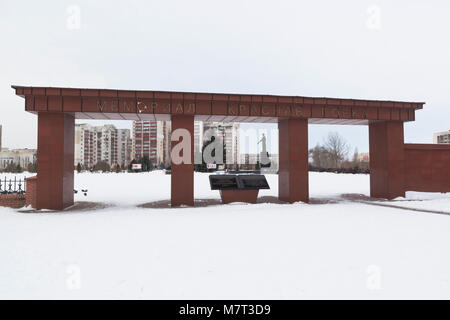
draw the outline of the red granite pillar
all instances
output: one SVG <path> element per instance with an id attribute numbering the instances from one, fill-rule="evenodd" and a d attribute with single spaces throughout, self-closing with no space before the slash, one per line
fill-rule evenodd
<path id="1" fill-rule="evenodd" d="M 40 112 L 38 115 L 38 127 L 37 182 L 36 203 L 37 209 L 41 209 L 62 210 L 74 204 L 74 123 L 75 125 L 74 115 L 65 113 Z"/>
<path id="2" fill-rule="evenodd" d="M 379 198 L 392 199 L 400 196 L 405 197 L 405 175 L 404 140 L 404 127 L 403 122 L 385 121 L 381 122 L 374 122 L 369 124 L 370 160 L 370 179 L 371 197 Z"/>
<path id="3" fill-rule="evenodd" d="M 309 203 L 308 156 L 308 119 L 283 119 L 278 122 L 279 134 L 279 199 L 291 203 L 300 201 Z"/>
<path id="4" fill-rule="evenodd" d="M 190 115 L 172 115 L 172 140 L 171 171 L 171 202 L 172 206 L 182 206 L 180 205 L 194 206 L 194 123 L 194 116 Z M 183 157 L 187 155 L 190 161 L 184 161 L 179 164 L 176 164 L 176 159 L 172 158 L 175 156 Z M 182 144 L 187 147 L 179 153 L 175 148 L 178 144 Z M 190 155 L 183 154 L 190 151 Z M 186 141 L 183 139 L 189 139 Z"/>

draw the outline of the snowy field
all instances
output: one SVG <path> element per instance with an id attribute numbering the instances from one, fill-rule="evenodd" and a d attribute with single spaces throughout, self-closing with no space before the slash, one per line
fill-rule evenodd
<path id="1" fill-rule="evenodd" d="M 0 207 L 0 298 L 55 298 L 68 299 L 89 298 L 242 299 L 365 298 L 450 298 L 450 216 L 374 205 L 342 199 L 341 194 L 369 194 L 369 176 L 320 173 L 310 173 L 310 194 L 313 199 L 336 199 L 336 204 L 236 204 L 194 208 L 164 209 L 144 209 L 136 206 L 144 203 L 170 199 L 170 176 L 159 172 L 138 174 L 75 174 L 76 189 L 88 189 L 88 197 L 78 193 L 75 200 L 105 203 L 112 206 L 100 210 L 33 214 Z M 382 203 L 389 205 L 446 212 L 450 213 L 450 194 L 432 194 L 409 192 L 405 198 Z M 219 192 L 209 190 L 208 174 L 195 174 L 195 198 L 219 198 Z M 266 175 L 272 190 L 263 190 L 260 195 L 277 196 L 277 175 Z"/>

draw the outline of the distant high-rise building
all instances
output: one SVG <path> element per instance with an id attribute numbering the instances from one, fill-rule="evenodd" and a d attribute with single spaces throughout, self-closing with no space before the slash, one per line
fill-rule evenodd
<path id="1" fill-rule="evenodd" d="M 131 159 L 132 145 L 132 140 L 130 134 L 130 130 L 126 129 L 118 129 L 117 132 L 117 162 L 122 166 L 126 166 L 130 163 Z"/>
<path id="2" fill-rule="evenodd" d="M 170 153 L 171 151 L 171 121 L 158 121 L 157 126 L 157 165 L 164 164 L 166 167 L 171 165 Z"/>
<path id="3" fill-rule="evenodd" d="M 81 164 L 88 168 L 93 166 L 97 163 L 96 152 L 96 143 L 95 141 L 96 135 L 94 135 L 94 127 L 88 124 L 75 124 L 75 136 L 74 165 Z"/>
<path id="4" fill-rule="evenodd" d="M 75 129 L 75 155 L 74 164 L 76 165 L 81 164 L 88 168 L 93 166 L 101 161 L 105 162 L 111 166 L 118 164 L 128 166 L 130 159 L 131 147 L 130 130 L 126 129 L 116 129 L 116 127 L 112 125 L 107 125 L 95 127 L 88 124 L 76 124 Z"/>
<path id="5" fill-rule="evenodd" d="M 199 152 L 201 153 L 202 152 L 203 144 L 203 137 L 204 133 L 203 126 L 203 122 L 196 121 L 195 123 L 194 121 L 194 153 Z"/>
<path id="6" fill-rule="evenodd" d="M 146 156 L 149 158 L 152 163 L 156 164 L 157 160 L 157 121 L 133 121 L 133 125 L 132 129 L 133 133 L 133 140 L 132 153 L 134 159 L 141 159 Z"/>
<path id="7" fill-rule="evenodd" d="M 171 122 L 167 121 L 150 121 L 146 120 L 144 121 L 133 121 L 133 134 L 132 155 L 134 159 L 141 159 L 146 156 L 147 156 L 154 165 L 158 166 L 162 163 L 166 166 L 170 164 L 170 145 Z"/>
<path id="8" fill-rule="evenodd" d="M 194 159 L 195 163 L 201 163 L 202 161 L 202 154 L 204 135 L 203 126 L 203 122 L 195 121 L 194 124 Z"/>
<path id="9" fill-rule="evenodd" d="M 239 123 L 233 122 L 203 122 L 203 132 L 206 132 L 208 130 L 213 130 L 218 136 L 222 138 L 225 146 L 226 158 L 226 164 L 237 164 L 240 160 L 240 127 Z M 201 144 L 203 147 L 203 140 Z M 194 144 L 195 147 L 195 141 Z"/>
<path id="10" fill-rule="evenodd" d="M 433 143 L 438 144 L 450 144 L 450 130 L 445 132 L 435 133 L 434 136 Z"/>
<path id="11" fill-rule="evenodd" d="M 104 126 L 96 128 L 97 136 L 97 146 L 101 146 L 97 148 L 97 158 L 99 158 L 103 161 L 108 163 L 111 166 L 118 163 L 117 152 L 117 129 L 112 125 L 104 125 Z"/>

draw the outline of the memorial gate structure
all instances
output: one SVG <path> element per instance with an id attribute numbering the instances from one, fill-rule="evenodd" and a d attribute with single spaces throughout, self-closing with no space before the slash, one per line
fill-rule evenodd
<path id="1" fill-rule="evenodd" d="M 36 192 L 36 209 L 62 210 L 74 204 L 74 131 L 75 119 L 130 120 L 172 120 L 172 131 L 185 128 L 191 135 L 191 163 L 172 164 L 171 183 L 171 206 L 194 205 L 194 174 L 193 153 L 194 121 L 214 121 L 268 123 L 278 123 L 279 133 L 279 199 L 286 202 L 309 201 L 308 162 L 308 124 L 369 125 L 370 171 L 371 197 L 391 199 L 405 195 L 405 191 L 450 192 L 450 146 L 404 144 L 404 123 L 415 120 L 416 111 L 423 108 L 424 102 L 385 101 L 312 97 L 238 94 L 120 90 L 13 86 L 15 94 L 25 99 L 25 110 L 38 116 L 38 166 Z"/>

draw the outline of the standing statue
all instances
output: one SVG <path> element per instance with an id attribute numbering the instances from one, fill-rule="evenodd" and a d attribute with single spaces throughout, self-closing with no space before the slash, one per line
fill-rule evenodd
<path id="1" fill-rule="evenodd" d="M 270 160 L 268 156 L 267 147 L 266 145 L 267 141 L 265 134 L 262 134 L 262 138 L 261 139 L 258 143 L 259 145 L 261 142 L 262 146 L 262 150 L 260 154 L 260 162 L 262 167 L 266 167 L 270 166 Z"/>
<path id="2" fill-rule="evenodd" d="M 262 143 L 262 149 L 261 153 L 266 154 L 267 154 L 266 143 L 266 138 L 264 133 L 263 132 L 261 140 L 257 143 L 260 144 L 258 143 Z"/>

